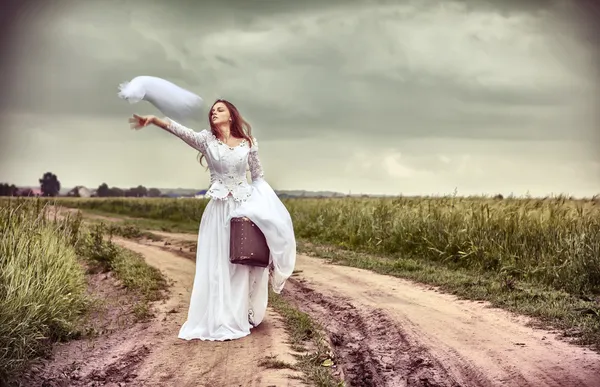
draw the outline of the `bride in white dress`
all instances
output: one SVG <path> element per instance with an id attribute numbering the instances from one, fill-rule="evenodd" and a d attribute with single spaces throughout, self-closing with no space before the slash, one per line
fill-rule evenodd
<path id="1" fill-rule="evenodd" d="M 210 171 L 211 185 L 207 193 L 210 198 L 200 221 L 196 259 L 196 270 L 187 318 L 177 337 L 188 340 L 195 339 L 218 341 L 237 339 L 250 334 L 250 329 L 259 325 L 265 316 L 267 306 L 269 277 L 274 292 L 280 293 L 293 271 L 296 258 L 296 242 L 291 218 L 286 208 L 263 177 L 263 171 L 258 155 L 258 142 L 251 135 L 251 129 L 232 103 L 224 100 L 217 100 L 209 111 L 210 130 L 195 131 L 168 118 L 162 119 L 152 116 L 134 116 L 129 120 L 135 130 L 153 124 L 175 135 L 200 152 L 200 163 L 205 158 Z M 239 216 L 247 216 L 259 227 L 265 236 L 271 252 L 269 269 L 229 263 L 229 219 Z M 252 182 L 248 183 L 246 176 L 248 166 L 250 171 Z"/>

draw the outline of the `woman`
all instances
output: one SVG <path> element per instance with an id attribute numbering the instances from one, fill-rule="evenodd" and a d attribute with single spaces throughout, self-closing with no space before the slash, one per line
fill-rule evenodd
<path id="1" fill-rule="evenodd" d="M 209 112 L 210 130 L 194 131 L 168 118 L 160 119 L 154 116 L 134 116 L 129 120 L 135 130 L 153 124 L 175 135 L 200 152 L 200 163 L 206 159 L 211 178 L 211 185 L 207 193 L 210 199 L 202 216 L 199 228 L 195 278 L 193 286 L 187 320 L 181 328 L 178 337 L 183 339 L 228 340 L 244 337 L 264 319 L 267 305 L 269 277 L 274 291 L 279 294 L 294 268 L 296 256 L 296 245 L 292 222 L 289 213 L 270 186 L 263 178 L 263 171 L 258 155 L 258 143 L 251 135 L 251 129 L 233 104 L 225 100 L 216 100 Z M 239 216 L 246 216 L 256 223 L 266 237 L 271 253 L 271 263 L 268 269 L 229 263 L 229 219 Z M 252 183 L 248 183 L 245 175 L 249 165 Z"/>

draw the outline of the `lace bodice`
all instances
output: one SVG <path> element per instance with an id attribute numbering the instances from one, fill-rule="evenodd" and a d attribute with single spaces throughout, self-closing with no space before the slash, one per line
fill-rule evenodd
<path id="1" fill-rule="evenodd" d="M 255 138 L 252 138 L 254 144 L 250 145 L 245 139 L 237 146 L 231 147 L 222 142 L 209 130 L 204 130 L 197 132 L 180 124 L 168 118 L 164 120 L 168 123 L 166 130 L 177 136 L 189 145 L 199 151 L 205 156 L 211 176 L 211 185 L 206 195 L 214 199 L 225 199 L 231 194 L 235 201 L 244 201 L 252 194 L 252 187 L 248 182 L 246 176 L 247 167 L 249 167 L 252 182 L 263 178 L 263 170 L 258 155 L 258 144 Z"/>

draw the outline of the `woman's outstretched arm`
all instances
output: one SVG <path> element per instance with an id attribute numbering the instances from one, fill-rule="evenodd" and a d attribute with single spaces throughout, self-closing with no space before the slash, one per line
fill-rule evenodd
<path id="1" fill-rule="evenodd" d="M 160 127 L 160 128 L 173 134 L 178 137 L 192 147 L 200 152 L 204 153 L 206 149 L 206 143 L 208 131 L 204 130 L 200 132 L 197 132 L 168 118 L 159 118 L 155 116 L 142 116 L 134 115 L 130 122 L 133 126 L 133 129 L 140 129 L 151 124 Z"/>

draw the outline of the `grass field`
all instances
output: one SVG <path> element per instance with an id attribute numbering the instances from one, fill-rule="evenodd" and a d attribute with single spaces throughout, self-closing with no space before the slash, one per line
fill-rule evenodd
<path id="1" fill-rule="evenodd" d="M 46 221 L 42 215 L 42 207 L 31 202 L 13 206 L 4 201 L 0 207 L 0 293 L 0 379 L 4 380 L 24 367 L 27 361 L 41 354 L 50 342 L 67 338 L 78 334 L 78 324 L 88 301 L 85 293 L 86 287 L 84 272 L 78 263 L 75 245 L 79 232 L 79 224 L 76 219 L 68 219 L 54 223 Z"/>
<path id="2" fill-rule="evenodd" d="M 166 284 L 160 273 L 148 266 L 135 254 L 119 248 L 105 239 L 103 228 L 89 229 L 84 226 L 80 216 L 57 219 L 49 216 L 43 200 L 0 199 L 0 386 L 10 382 L 14 376 L 26 369 L 31 360 L 46 355 L 54 342 L 84 336 L 86 315 L 94 306 L 95 299 L 87 291 L 86 273 L 92 268 L 96 270 L 112 271 L 125 287 L 140 297 L 140 303 L 134 306 L 136 314 L 142 319 L 147 312 L 149 302 L 160 298 Z"/>
<path id="3" fill-rule="evenodd" d="M 345 199 L 289 199 L 284 201 L 292 216 L 297 237 L 313 242 L 331 244 L 353 251 L 377 254 L 393 257 L 411 258 L 481 273 L 503 273 L 512 279 L 547 285 L 574 294 L 600 294 L 600 202 L 571 200 L 560 198 L 543 200 L 525 199 L 434 198 L 360 199 Z M 149 219 L 177 224 L 180 229 L 196 231 L 207 201 L 195 199 L 65 199 L 60 201 L 66 205 L 99 212 Z"/>
<path id="4" fill-rule="evenodd" d="M 493 305 L 540 318 L 572 336 L 582 343 L 595 345 L 600 350 L 600 202 L 593 200 L 573 200 L 562 197 L 542 199 L 444 198 L 404 198 L 382 199 L 367 198 L 313 199 L 285 199 L 284 203 L 291 213 L 301 252 L 327 257 L 340 263 L 436 285 L 461 297 L 490 301 Z M 139 228 L 197 232 L 199 220 L 208 201 L 196 199 L 136 199 L 114 198 L 71 199 L 63 198 L 58 203 L 90 212 L 133 217 L 127 222 Z"/>

